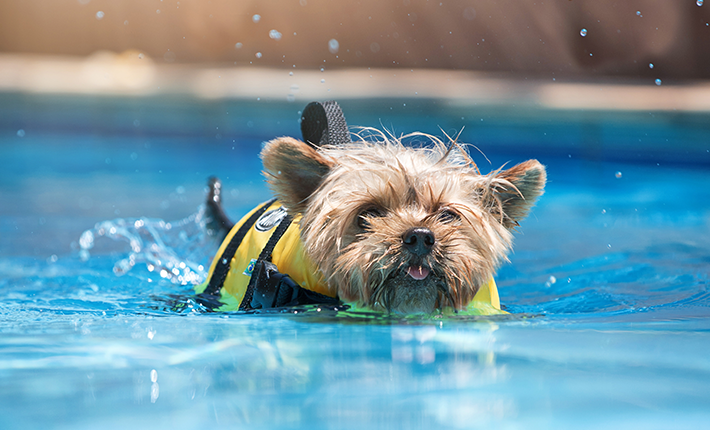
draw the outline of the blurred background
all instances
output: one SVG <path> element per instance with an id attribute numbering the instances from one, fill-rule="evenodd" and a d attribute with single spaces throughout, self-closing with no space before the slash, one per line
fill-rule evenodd
<path id="1" fill-rule="evenodd" d="M 478 72 L 497 79 L 586 81 L 664 85 L 702 81 L 710 76 L 710 6 L 702 7 L 703 0 L 651 0 L 640 2 L 613 0 L 410 0 L 338 2 L 323 0 L 239 0 L 129 0 L 118 2 L 106 0 L 26 0 L 0 3 L 0 89 L 28 91 L 141 93 L 186 92 L 212 96 L 240 96 L 280 86 L 284 74 L 262 76 L 261 69 L 299 71 L 371 69 Z M 294 90 L 290 85 L 266 92 L 263 96 L 284 98 L 319 91 L 318 80 Z M 399 79 L 388 79 L 366 87 L 374 95 L 400 91 Z M 327 86 L 338 95 L 365 95 L 348 80 Z M 233 72 L 217 83 L 202 71 L 214 69 Z M 435 87 L 450 75 L 435 74 L 417 77 Z M 475 97 L 486 88 L 452 92 L 461 97 Z M 456 75 L 457 79 L 472 79 L 471 74 Z M 253 88 L 263 81 L 266 88 Z"/>
<path id="2" fill-rule="evenodd" d="M 223 0 L 128 0 L 119 2 L 104 0 L 3 1 L 0 7 L 0 51 L 6 54 L 28 54 L 82 58 L 102 51 L 125 55 L 128 65 L 140 53 L 157 64 L 226 65 L 308 69 L 327 68 L 415 68 L 483 71 L 530 77 L 587 77 L 664 78 L 669 81 L 707 78 L 710 71 L 708 9 L 696 0 L 665 1 L 577 0 L 542 1 L 538 0 L 367 0 L 339 3 L 323 0 L 243 0 L 238 2 Z"/>

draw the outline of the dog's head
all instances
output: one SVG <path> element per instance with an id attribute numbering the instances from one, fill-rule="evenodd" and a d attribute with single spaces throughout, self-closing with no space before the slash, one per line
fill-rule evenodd
<path id="1" fill-rule="evenodd" d="M 535 160 L 529 160 L 512 168 L 481 175 L 474 163 L 458 144 L 447 146 L 437 140 L 432 148 L 407 148 L 396 139 L 384 138 L 375 143 L 360 142 L 345 146 L 315 149 L 300 141 L 286 137 L 270 141 L 261 152 L 267 179 L 276 195 L 289 212 L 302 215 L 301 234 L 308 255 L 323 273 L 332 291 L 342 299 L 373 308 L 403 313 L 430 312 L 443 307 L 464 308 L 505 259 L 512 244 L 512 229 L 526 216 L 537 198 L 542 194 L 546 178 L 545 168 Z"/>

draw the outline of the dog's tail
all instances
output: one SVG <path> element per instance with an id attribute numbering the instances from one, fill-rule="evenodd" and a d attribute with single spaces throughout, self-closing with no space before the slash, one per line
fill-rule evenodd
<path id="1" fill-rule="evenodd" d="M 227 216 L 222 206 L 222 196 L 221 181 L 215 177 L 208 178 L 208 193 L 205 205 L 206 209 L 207 226 L 208 234 L 216 236 L 221 240 L 225 238 L 234 224 Z"/>

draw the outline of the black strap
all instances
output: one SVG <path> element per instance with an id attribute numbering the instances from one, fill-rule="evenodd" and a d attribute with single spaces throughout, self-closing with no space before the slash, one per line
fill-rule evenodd
<path id="1" fill-rule="evenodd" d="M 324 102 L 310 102 L 304 109 L 301 120 L 301 129 L 304 142 L 315 148 L 325 145 L 344 145 L 352 142 L 344 115 L 338 103 L 334 101 L 326 101 Z"/>
<path id="2" fill-rule="evenodd" d="M 281 221 L 262 250 L 258 258 L 253 272 L 246 290 L 245 295 L 240 305 L 239 310 L 249 310 L 251 306 L 252 296 L 253 296 L 255 287 L 260 278 L 262 262 L 266 261 L 271 262 L 272 253 L 274 248 L 283 235 L 291 224 L 293 219 L 290 215 L 286 215 Z"/>
<path id="3" fill-rule="evenodd" d="M 277 199 L 271 199 L 256 210 L 240 227 L 232 238 L 222 254 L 218 258 L 214 271 L 205 290 L 202 294 L 215 296 L 219 294 L 230 269 L 231 261 L 244 238 L 246 234 L 261 216 Z"/>
<path id="4" fill-rule="evenodd" d="M 260 309 L 270 309 L 284 307 L 289 307 L 314 304 L 335 305 L 339 305 L 340 301 L 336 298 L 331 297 L 312 291 L 305 289 L 292 280 L 288 274 L 283 274 L 279 272 L 277 267 L 273 263 L 266 261 L 261 261 L 259 267 L 259 273 L 252 276 L 258 276 L 255 286 L 250 304 L 250 308 L 255 310 Z"/>

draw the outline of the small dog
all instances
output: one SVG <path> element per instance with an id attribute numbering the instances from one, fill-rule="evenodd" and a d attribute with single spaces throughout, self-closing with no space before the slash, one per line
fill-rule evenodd
<path id="1" fill-rule="evenodd" d="M 546 180 L 546 170 L 537 160 L 529 160 L 511 168 L 482 175 L 463 147 L 453 141 L 448 145 L 433 137 L 433 147 L 411 148 L 402 144 L 400 140 L 380 134 L 376 142 L 361 141 L 318 148 L 293 138 L 283 137 L 267 142 L 261 154 L 267 180 L 278 200 L 262 210 L 273 222 L 277 209 L 293 218 L 294 224 L 285 228 L 295 231 L 300 264 L 317 277 L 316 281 L 300 279 L 279 263 L 272 265 L 263 279 L 274 279 L 279 271 L 292 276 L 296 287 L 371 309 L 405 314 L 430 313 L 448 308 L 458 311 L 467 309 L 481 289 L 487 289 L 488 301 L 499 308 L 493 276 L 512 247 L 512 231 L 526 215 L 543 191 Z M 252 308 L 291 303 L 298 293 L 290 290 L 286 300 L 259 302 L 257 298 L 275 295 L 273 283 L 263 292 L 244 293 L 222 288 L 225 279 L 211 294 L 232 294 L 245 310 L 245 301 L 250 301 Z M 210 279 L 216 277 L 220 258 L 227 247 L 224 243 L 210 270 Z M 229 259 L 240 275 L 246 262 Z M 254 275 L 253 268 L 244 270 L 243 275 Z M 196 291 L 203 294 L 209 281 Z"/>

